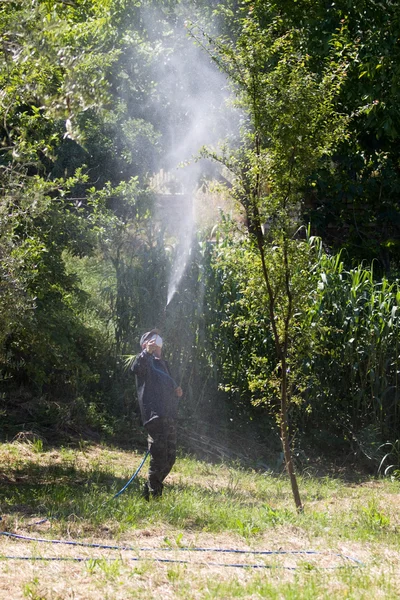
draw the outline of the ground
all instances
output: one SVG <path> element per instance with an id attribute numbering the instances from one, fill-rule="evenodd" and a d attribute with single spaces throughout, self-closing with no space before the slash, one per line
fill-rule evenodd
<path id="1" fill-rule="evenodd" d="M 399 515 L 400 485 L 396 480 L 368 478 L 350 483 L 339 478 L 298 476 L 305 507 L 302 516 L 296 513 L 286 477 L 225 464 L 210 464 L 185 457 L 179 458 L 161 500 L 145 503 L 135 482 L 119 500 L 109 501 L 141 460 L 140 454 L 98 446 L 81 449 L 45 449 L 28 444 L 8 444 L 0 447 L 2 531 L 36 539 L 32 541 L 1 535 L 0 540 L 0 599 L 30 598 L 34 600 L 158 598 L 254 598 L 310 599 L 318 598 L 400 598 L 400 570 Z M 50 542 L 50 540 L 117 546 L 113 549 Z M 240 551 L 215 553 L 214 549 Z"/>

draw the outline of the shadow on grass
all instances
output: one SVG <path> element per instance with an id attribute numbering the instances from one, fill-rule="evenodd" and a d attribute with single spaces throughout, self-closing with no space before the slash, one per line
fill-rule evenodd
<path id="1" fill-rule="evenodd" d="M 7 473 L 0 473 L 0 509 L 5 513 L 13 514 L 17 513 L 25 516 L 34 515 L 48 516 L 57 513 L 60 517 L 68 515 L 72 512 L 86 514 L 91 507 L 99 506 L 111 501 L 116 493 L 123 488 L 140 463 L 140 459 L 136 456 L 132 461 L 132 472 L 125 477 L 114 476 L 107 468 L 98 466 L 82 469 L 75 465 L 61 464 L 40 465 L 33 462 L 29 462 L 14 468 L 8 468 Z M 140 494 L 140 486 L 139 481 L 135 479 L 129 487 L 129 492 Z"/>
<path id="2" fill-rule="evenodd" d="M 185 484 L 167 482 L 164 495 L 161 501 L 151 499 L 148 504 L 142 497 L 143 476 L 147 471 L 146 464 L 138 477 L 122 495 L 114 500 L 114 495 L 127 483 L 128 479 L 113 476 L 105 469 L 98 468 L 88 473 L 74 466 L 51 465 L 42 467 L 34 464 L 15 469 L 12 473 L 13 480 L 2 478 L 0 489 L 0 506 L 3 514 L 18 516 L 24 519 L 45 517 L 51 521 L 55 520 L 61 524 L 71 520 L 103 524 L 112 519 L 117 522 L 121 528 L 147 524 L 153 521 L 156 513 L 160 520 L 176 526 L 192 527 L 199 531 L 204 528 L 225 529 L 224 522 L 232 519 L 235 512 L 235 527 L 246 529 L 248 517 L 240 517 L 241 513 L 250 514 L 257 504 L 262 504 L 262 500 L 253 498 L 247 490 L 211 489 L 196 482 Z M 275 521 L 285 519 L 281 510 L 275 513 L 271 510 L 268 520 Z"/>
<path id="3" fill-rule="evenodd" d="M 277 505 L 284 499 L 290 501 L 291 495 L 289 482 L 285 474 L 270 472 L 238 465 L 238 461 L 220 461 L 228 468 L 239 469 L 233 481 L 219 481 L 217 472 L 212 481 L 196 479 L 196 473 L 188 477 L 186 483 L 167 482 L 163 501 L 160 506 L 153 503 L 145 504 L 141 496 L 141 486 L 148 467 L 148 461 L 143 467 L 138 477 L 119 498 L 113 501 L 114 495 L 122 489 L 141 462 L 141 455 L 133 455 L 129 473 L 125 477 L 115 476 L 107 464 L 107 457 L 102 457 L 102 464 L 90 463 L 83 469 L 76 462 L 72 449 L 70 457 L 58 455 L 59 463 L 37 464 L 42 454 L 36 454 L 32 450 L 29 456 L 16 456 L 16 463 L 12 464 L 12 454 L 8 459 L 7 471 L 0 472 L 0 510 L 4 513 L 25 516 L 41 516 L 51 518 L 67 519 L 73 516 L 79 519 L 92 519 L 93 512 L 98 512 L 97 522 L 113 517 L 127 523 L 130 518 L 144 523 L 153 510 L 160 511 L 163 519 L 172 524 L 180 525 L 184 523 L 197 529 L 208 526 L 208 520 L 215 521 L 218 529 L 217 519 L 207 507 L 212 506 L 245 513 L 260 507 L 265 513 L 262 520 L 277 524 L 293 517 L 292 512 L 285 509 L 277 509 L 272 506 Z M 247 488 L 240 481 L 240 471 L 267 474 L 269 483 L 260 485 L 258 490 Z M 325 478 L 330 477 L 343 483 L 357 485 L 371 478 L 365 474 L 353 474 L 351 478 L 346 478 L 346 472 L 324 475 Z M 143 514 L 139 514 L 131 506 L 136 503 L 140 505 Z M 319 476 L 310 472 L 308 477 L 318 483 Z M 46 453 L 50 454 L 55 448 L 46 448 Z"/>

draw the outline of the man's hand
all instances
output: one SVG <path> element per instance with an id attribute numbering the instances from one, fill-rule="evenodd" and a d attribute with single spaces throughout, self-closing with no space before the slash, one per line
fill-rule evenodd
<path id="1" fill-rule="evenodd" d="M 146 350 L 149 354 L 153 354 L 155 349 L 157 348 L 157 346 L 154 339 L 151 339 L 146 345 Z"/>
<path id="2" fill-rule="evenodd" d="M 183 393 L 183 392 L 180 386 L 179 385 L 176 389 L 175 387 L 175 393 L 178 398 L 182 397 Z"/>

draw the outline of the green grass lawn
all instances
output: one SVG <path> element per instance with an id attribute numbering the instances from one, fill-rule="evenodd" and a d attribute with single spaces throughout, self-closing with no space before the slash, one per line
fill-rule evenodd
<path id="1" fill-rule="evenodd" d="M 0 536 L 0 598 L 53 599 L 197 598 L 358 599 L 400 598 L 400 483 L 396 480 L 367 478 L 350 483 L 338 477 L 299 476 L 299 485 L 305 509 L 303 514 L 296 513 L 288 480 L 285 475 L 267 474 L 227 464 L 215 465 L 181 456 L 168 479 L 163 498 L 146 502 L 140 495 L 140 485 L 147 470 L 146 464 L 139 477 L 117 500 L 112 497 L 127 481 L 141 461 L 142 455 L 101 446 L 83 446 L 79 449 L 44 449 L 41 443 L 15 443 L 0 445 L 0 501 L 2 530 L 37 539 L 74 541 L 114 546 L 118 549 L 46 543 Z M 237 550 L 241 553 L 217 552 L 213 549 Z M 272 554 L 253 554 L 265 550 Z"/>

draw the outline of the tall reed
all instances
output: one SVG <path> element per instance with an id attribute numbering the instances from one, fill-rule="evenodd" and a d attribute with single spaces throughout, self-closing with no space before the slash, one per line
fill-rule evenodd
<path id="1" fill-rule="evenodd" d="M 319 278 L 317 288 L 313 293 L 307 321 L 309 340 L 309 354 L 306 359 L 306 372 L 312 384 L 307 386 L 307 400 L 316 415 L 322 413 L 354 431 L 370 426 L 376 426 L 382 434 L 395 434 L 399 430 L 399 340 L 400 334 L 399 311 L 400 289 L 397 281 L 391 283 L 386 279 L 375 281 L 372 268 L 362 266 L 346 271 L 339 256 L 330 257 L 322 253 L 319 258 Z"/>

